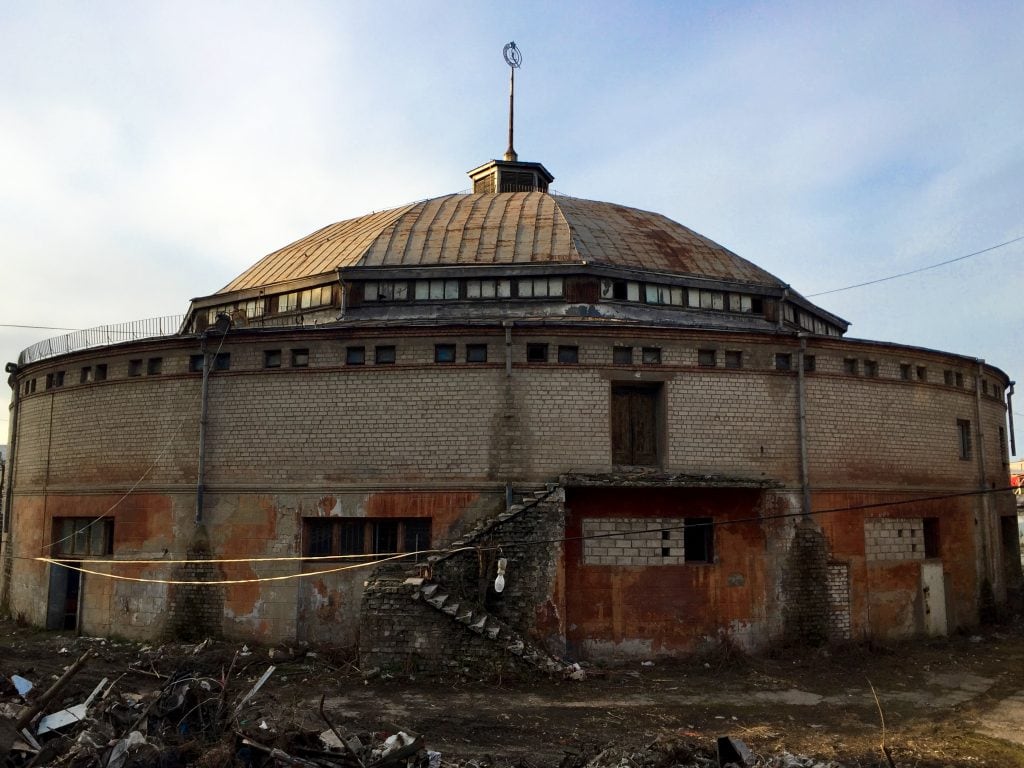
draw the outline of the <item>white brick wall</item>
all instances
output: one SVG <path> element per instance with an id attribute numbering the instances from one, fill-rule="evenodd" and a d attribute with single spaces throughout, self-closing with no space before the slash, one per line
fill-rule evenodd
<path id="1" fill-rule="evenodd" d="M 923 560 L 925 556 L 925 549 L 923 527 L 923 518 L 867 518 L 865 522 L 865 557 L 868 562 L 881 561 Z"/>
<path id="2" fill-rule="evenodd" d="M 582 536 L 587 537 L 584 541 L 584 565 L 642 566 L 663 565 L 679 565 L 685 562 L 682 518 L 583 518 L 582 523 Z"/>

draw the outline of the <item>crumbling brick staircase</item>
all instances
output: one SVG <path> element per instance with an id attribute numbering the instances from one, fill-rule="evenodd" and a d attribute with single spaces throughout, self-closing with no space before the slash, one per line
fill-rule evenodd
<path id="1" fill-rule="evenodd" d="M 506 652 L 520 659 L 530 666 L 550 674 L 561 674 L 581 680 L 583 674 L 578 665 L 554 658 L 551 654 L 488 611 L 476 601 L 454 595 L 440 582 L 423 575 L 408 578 L 405 583 L 417 586 L 414 599 L 419 599 L 475 634 L 496 644 Z M 490 534 L 507 522 L 525 513 L 547 500 L 561 490 L 557 485 L 550 484 L 543 489 L 534 491 L 532 495 L 510 506 L 508 510 L 480 523 L 472 530 L 449 545 L 450 553 L 429 557 L 427 573 L 432 573 L 436 566 Z"/>

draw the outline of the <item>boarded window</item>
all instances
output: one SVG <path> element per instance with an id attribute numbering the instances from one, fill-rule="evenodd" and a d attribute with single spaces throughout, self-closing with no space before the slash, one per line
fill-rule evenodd
<path id="1" fill-rule="evenodd" d="M 611 410 L 612 454 L 613 463 L 619 465 L 656 465 L 658 461 L 658 427 L 661 384 L 651 385 L 613 385 Z"/>
<path id="2" fill-rule="evenodd" d="M 54 518 L 54 551 L 60 556 L 101 556 L 110 555 L 113 550 L 113 535 L 114 521 L 110 519 L 76 518 Z"/>
<path id="3" fill-rule="evenodd" d="M 425 517 L 409 518 L 304 518 L 303 551 L 306 557 L 352 555 L 391 554 L 429 549 L 431 544 L 431 518 Z"/>

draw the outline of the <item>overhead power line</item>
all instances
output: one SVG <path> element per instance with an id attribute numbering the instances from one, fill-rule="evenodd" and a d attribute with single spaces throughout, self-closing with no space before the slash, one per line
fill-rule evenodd
<path id="1" fill-rule="evenodd" d="M 888 281 L 930 270 L 980 255 L 1012 244 L 1024 240 L 1024 236 L 1020 236 L 1010 240 L 958 257 L 905 272 L 860 283 L 816 293 L 807 294 L 807 298 L 816 297 L 844 291 Z"/>

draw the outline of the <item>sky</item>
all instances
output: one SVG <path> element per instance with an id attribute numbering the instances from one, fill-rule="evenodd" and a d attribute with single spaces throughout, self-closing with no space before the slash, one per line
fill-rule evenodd
<path id="1" fill-rule="evenodd" d="M 74 329 L 185 312 L 190 298 L 215 292 L 264 255 L 329 223 L 469 188 L 466 171 L 505 151 L 508 75 L 501 47 L 514 39 L 524 56 L 516 78 L 516 146 L 520 159 L 545 163 L 557 192 L 659 212 L 727 246 L 808 296 L 957 258 L 1024 236 L 1024 3 L 1014 2 L 481 2 L 231 2 L 63 2 L 0 0 L 0 305 L 0 358 L 13 362 L 22 348 L 61 331 L 10 327 L 26 324 Z M 985 359 L 1024 383 L 1024 239 L 961 261 L 901 279 L 816 297 L 815 302 L 852 323 L 848 335 L 939 349 Z M 1024 417 L 1018 417 L 1018 453 L 1024 453 Z M 9 433 L 6 408 L 0 415 L 0 441 Z M 1024 386 L 1014 409 L 1024 414 Z"/>

